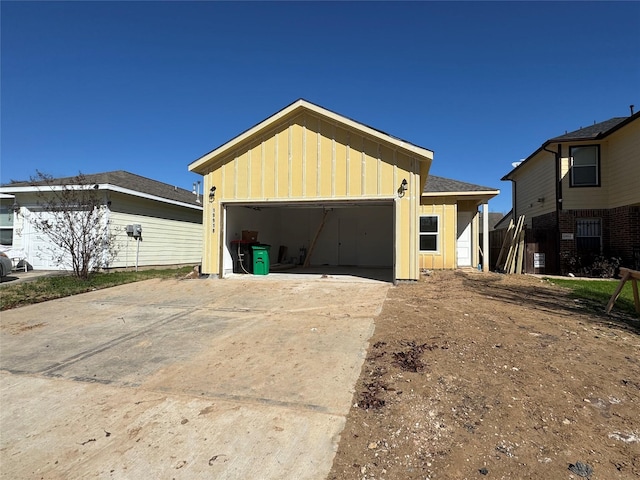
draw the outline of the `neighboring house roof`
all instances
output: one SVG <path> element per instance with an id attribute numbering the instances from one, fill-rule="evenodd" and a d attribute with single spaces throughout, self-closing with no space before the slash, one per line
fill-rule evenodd
<path id="1" fill-rule="evenodd" d="M 298 99 L 288 106 L 225 143 L 192 162 L 188 167 L 190 171 L 204 174 L 204 166 L 219 157 L 224 155 L 241 143 L 269 129 L 288 118 L 293 118 L 304 111 L 309 111 L 332 122 L 339 124 L 344 128 L 355 130 L 364 135 L 370 136 L 416 155 L 420 160 L 429 161 L 433 160 L 433 151 L 420 147 L 376 129 L 302 99 Z"/>
<path id="2" fill-rule="evenodd" d="M 169 203 L 201 209 L 202 205 L 197 202 L 197 198 L 191 191 L 154 180 L 122 170 L 92 174 L 83 174 L 87 183 L 98 185 L 98 189 L 110 190 Z M 75 180 L 76 176 L 70 177 L 54 178 L 51 182 L 37 181 L 15 181 L 1 186 L 2 192 L 9 193 L 16 193 L 34 191 L 37 187 L 48 184 L 57 185 L 69 185 Z"/>
<path id="3" fill-rule="evenodd" d="M 460 181 L 437 176 L 429 174 L 422 194 L 431 196 L 445 194 L 475 194 L 479 193 L 488 194 L 499 194 L 499 190 L 494 188 L 477 185 Z"/>
<path id="4" fill-rule="evenodd" d="M 497 224 L 504 218 L 504 214 L 499 212 L 489 212 L 488 218 L 489 230 L 490 231 L 495 229 Z M 480 231 L 482 234 L 483 228 L 483 215 L 481 211 L 479 214 L 479 223 Z"/>
<path id="5" fill-rule="evenodd" d="M 504 215 L 498 222 L 494 224 L 492 230 L 499 229 L 508 228 L 508 224 L 511 219 L 512 219 L 513 215 L 513 209 L 512 209 Z"/>
<path id="6" fill-rule="evenodd" d="M 640 111 L 628 117 L 615 117 L 608 120 L 561 135 L 550 139 L 545 142 L 534 152 L 502 178 L 503 181 L 510 180 L 513 173 L 519 169 L 532 158 L 551 144 L 574 141 L 602 140 L 616 131 L 640 117 Z"/>
<path id="7" fill-rule="evenodd" d="M 576 130 L 554 138 L 550 139 L 549 142 L 554 142 L 574 140 L 597 139 L 600 135 L 606 134 L 615 127 L 616 127 L 622 122 L 628 119 L 630 117 L 615 117 L 603 122 L 593 124 L 593 125 Z"/>

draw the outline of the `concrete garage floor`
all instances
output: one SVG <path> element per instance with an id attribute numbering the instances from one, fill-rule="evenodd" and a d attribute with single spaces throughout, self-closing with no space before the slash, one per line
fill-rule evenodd
<path id="1" fill-rule="evenodd" d="M 262 278 L 237 276 L 224 280 L 151 280 L 3 312 L 0 321 L 1 412 L 0 417 L 0 477 L 10 479 L 150 478 L 177 479 L 324 479 L 329 472 L 374 324 L 391 284 L 357 277 L 289 277 L 270 275 Z"/>

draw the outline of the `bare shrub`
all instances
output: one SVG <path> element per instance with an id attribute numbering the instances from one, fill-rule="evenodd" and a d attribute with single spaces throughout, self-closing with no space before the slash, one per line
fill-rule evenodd
<path id="1" fill-rule="evenodd" d="M 76 276 L 84 279 L 88 278 L 90 273 L 101 268 L 108 267 L 116 254 L 115 234 L 110 231 L 110 223 L 108 219 L 108 210 L 99 191 L 82 173 L 61 182 L 48 174 L 37 171 L 36 176 L 31 178 L 32 185 L 37 186 L 38 208 L 30 213 L 28 220 L 35 230 L 45 235 L 51 242 L 51 246 L 45 249 L 55 265 L 68 269 Z"/>

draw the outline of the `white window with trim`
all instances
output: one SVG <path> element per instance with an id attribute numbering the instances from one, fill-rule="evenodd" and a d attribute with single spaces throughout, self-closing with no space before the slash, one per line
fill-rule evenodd
<path id="1" fill-rule="evenodd" d="M 439 233 L 439 227 L 440 223 L 438 215 L 421 215 L 420 218 L 419 240 L 420 252 L 438 252 L 440 244 Z"/>
<path id="2" fill-rule="evenodd" d="M 570 183 L 571 187 L 594 186 L 600 186 L 599 169 L 599 160 L 600 152 L 599 145 L 588 145 L 586 146 L 576 146 L 570 147 L 570 160 L 571 164 Z"/>
<path id="3" fill-rule="evenodd" d="M 578 219 L 576 222 L 576 248 L 579 254 L 589 254 L 600 255 L 602 248 L 602 226 L 601 219 L 597 218 L 592 218 L 590 219 Z"/>

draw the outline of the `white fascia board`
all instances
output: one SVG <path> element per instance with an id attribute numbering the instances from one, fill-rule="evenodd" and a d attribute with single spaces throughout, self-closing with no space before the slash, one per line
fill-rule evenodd
<path id="1" fill-rule="evenodd" d="M 139 192 L 135 190 L 130 190 L 127 188 L 118 187 L 117 185 L 111 185 L 107 183 L 100 185 L 100 189 L 109 190 L 113 192 L 117 192 L 122 193 L 136 197 L 146 198 L 150 200 L 154 200 L 157 202 L 169 203 L 172 205 L 177 205 L 183 207 L 192 208 L 195 210 L 202 210 L 202 205 L 194 205 L 190 203 L 180 202 L 177 200 L 172 200 L 167 198 L 159 197 L 155 195 L 151 195 L 147 193 Z"/>
<path id="2" fill-rule="evenodd" d="M 193 171 L 217 156 L 222 152 L 231 149 L 240 143 L 249 138 L 257 132 L 267 127 L 271 124 L 276 122 L 281 118 L 287 115 L 296 109 L 302 107 L 302 101 L 297 101 L 277 113 L 237 136 L 228 142 L 192 162 L 188 167 L 189 171 Z"/>
<path id="3" fill-rule="evenodd" d="M 493 190 L 491 191 L 473 191 L 451 192 L 423 192 L 421 196 L 426 197 L 433 197 L 456 196 L 496 196 L 500 194 L 500 190 Z"/>
<path id="4" fill-rule="evenodd" d="M 107 190 L 121 193 L 147 199 L 170 204 L 184 207 L 202 211 L 203 209 L 202 205 L 195 205 L 165 198 L 141 192 L 120 187 L 115 185 L 107 184 L 100 184 L 99 187 L 100 190 Z"/>
<path id="5" fill-rule="evenodd" d="M 98 184 L 98 190 L 107 191 L 111 191 L 142 198 L 193 209 L 202 211 L 204 207 L 169 199 L 129 189 L 110 184 Z M 66 185 L 64 186 L 55 185 L 51 186 L 32 186 L 10 187 L 0 187 L 0 193 L 8 193 L 12 194 L 21 193 L 37 193 L 49 191 L 60 191 L 64 189 L 94 189 L 93 185 L 89 187 L 82 185 Z"/>
<path id="6" fill-rule="evenodd" d="M 8 186 L 4 187 L 0 187 L 0 192 L 13 194 L 18 193 L 37 193 L 49 191 L 60 191 L 64 189 L 72 189 L 76 190 L 85 189 L 92 189 L 93 186 L 68 185 L 63 186 L 57 185 L 48 186 L 48 185 L 41 186 L 40 184 L 35 186 L 26 186 L 14 187 Z"/>
<path id="7" fill-rule="evenodd" d="M 222 153 L 232 149 L 258 132 L 266 128 L 295 111 L 303 108 L 368 135 L 374 137 L 417 155 L 419 160 L 424 161 L 433 161 L 433 151 L 408 143 L 354 121 L 318 106 L 303 100 L 299 100 L 224 144 L 194 161 L 188 167 L 189 171 L 194 171 Z"/>
<path id="8" fill-rule="evenodd" d="M 419 160 L 433 160 L 433 151 L 411 144 L 352 120 L 318 106 L 309 103 L 302 100 L 300 104 L 310 110 L 330 118 L 335 121 L 341 123 L 354 129 L 385 141 L 410 152 L 420 156 Z"/>

